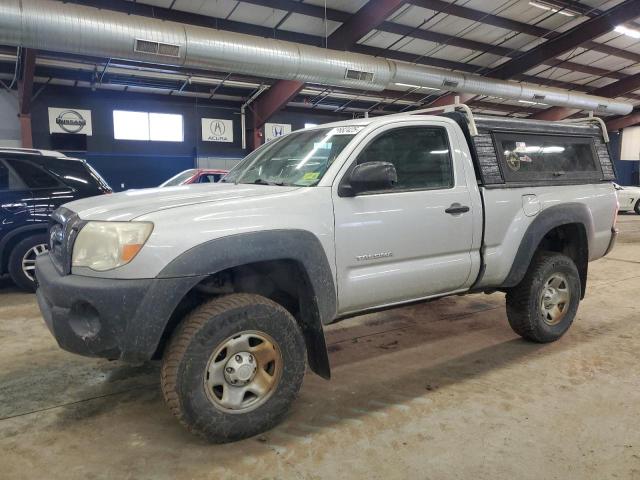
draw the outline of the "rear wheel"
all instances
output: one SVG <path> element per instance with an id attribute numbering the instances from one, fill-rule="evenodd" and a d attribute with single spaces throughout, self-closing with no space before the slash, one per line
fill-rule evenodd
<path id="1" fill-rule="evenodd" d="M 635 205 L 634 208 L 635 213 L 639 215 L 640 215 L 640 200 L 638 200 Z"/>
<path id="2" fill-rule="evenodd" d="M 275 302 L 258 295 L 235 294 L 218 298 L 202 305 L 189 315 L 174 334 L 164 355 L 161 376 L 161 383 L 164 397 L 173 414 L 191 431 L 215 443 L 221 443 L 243 439 L 263 432 L 275 426 L 285 415 L 300 389 L 305 369 L 305 343 L 298 324 L 289 312 Z"/>
<path id="3" fill-rule="evenodd" d="M 47 239 L 47 235 L 39 234 L 27 238 L 19 242 L 13 249 L 9 257 L 9 263 L 8 268 L 10 276 L 16 285 L 22 289 L 34 292 L 36 287 L 35 278 L 35 261 L 37 256 L 48 250 Z"/>
<path id="4" fill-rule="evenodd" d="M 581 284 L 577 268 L 570 258 L 561 254 L 550 252 L 541 252 L 534 257 L 527 273 L 521 282 L 507 292 L 506 300 L 507 308 L 507 316 L 512 329 L 523 338 L 540 343 L 552 342 L 560 338 L 570 327 L 576 315 L 581 295 Z"/>

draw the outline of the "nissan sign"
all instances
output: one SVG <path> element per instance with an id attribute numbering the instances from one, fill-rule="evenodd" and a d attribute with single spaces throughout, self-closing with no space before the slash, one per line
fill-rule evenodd
<path id="1" fill-rule="evenodd" d="M 83 134 L 88 135 L 92 135 L 91 110 L 85 110 L 65 108 L 55 108 L 51 107 L 48 109 L 49 119 L 50 133 Z"/>

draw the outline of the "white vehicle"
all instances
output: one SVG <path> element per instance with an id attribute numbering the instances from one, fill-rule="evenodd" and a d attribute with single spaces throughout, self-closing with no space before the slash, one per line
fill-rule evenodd
<path id="1" fill-rule="evenodd" d="M 619 205 L 619 211 L 622 212 L 634 211 L 640 215 L 640 187 L 624 186 L 624 187 L 617 184 L 614 184 L 617 194 Z"/>
<path id="2" fill-rule="evenodd" d="M 37 257 L 38 301 L 45 320 L 61 347 L 80 354 L 136 362 L 162 357 L 161 385 L 168 407 L 188 429 L 216 443 L 237 440 L 268 430 L 283 418 L 301 387 L 307 361 L 312 371 L 328 379 L 331 371 L 322 326 L 364 312 L 453 294 L 506 291 L 506 317 L 516 333 L 533 342 L 553 342 L 570 328 L 586 288 L 588 262 L 608 254 L 615 242 L 616 195 L 612 182 L 614 174 L 602 133 L 594 118 L 575 124 L 473 116 L 465 105 L 455 105 L 468 113 L 427 114 L 432 110 L 335 123 L 295 132 L 268 143 L 246 157 L 219 183 L 133 191 L 73 202 L 56 211 L 50 231 L 50 253 Z"/>

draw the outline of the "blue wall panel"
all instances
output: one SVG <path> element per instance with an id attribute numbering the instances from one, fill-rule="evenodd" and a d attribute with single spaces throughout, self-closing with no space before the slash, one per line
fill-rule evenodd
<path id="1" fill-rule="evenodd" d="M 120 191 L 125 189 L 155 187 L 181 171 L 195 167 L 195 161 L 193 156 L 183 155 L 132 154 L 112 153 L 107 154 L 95 153 L 87 153 L 84 157 L 107 181 L 115 191 Z"/>
<path id="2" fill-rule="evenodd" d="M 617 132 L 610 133 L 610 152 L 616 169 L 617 177 L 617 183 L 624 186 L 635 186 L 640 185 L 639 180 L 639 176 L 640 162 L 627 160 L 620 158 L 621 146 L 621 135 Z"/>
<path id="3" fill-rule="evenodd" d="M 198 158 L 231 159 L 241 159 L 249 152 L 241 148 L 241 137 L 240 106 L 227 102 L 213 102 L 194 98 L 165 95 L 155 95 L 130 92 L 118 92 L 54 86 L 47 86 L 35 100 L 32 109 L 32 125 L 35 148 L 52 149 L 52 138 L 49 132 L 48 117 L 48 107 L 87 109 L 92 111 L 93 135 L 86 138 L 86 152 L 67 152 L 74 156 L 87 159 L 110 184 L 115 191 L 124 189 L 156 186 L 182 170 L 195 167 Z M 184 142 L 172 142 L 115 140 L 113 134 L 113 110 L 128 110 L 145 112 L 174 113 L 183 115 L 184 127 Z M 326 114 L 321 111 L 312 110 L 307 111 L 284 111 L 276 113 L 272 121 L 278 123 L 291 123 L 294 130 L 302 128 L 306 122 L 319 124 L 351 118 L 351 114 Z M 201 118 L 216 118 L 232 120 L 234 141 L 229 143 L 201 141 Z"/>

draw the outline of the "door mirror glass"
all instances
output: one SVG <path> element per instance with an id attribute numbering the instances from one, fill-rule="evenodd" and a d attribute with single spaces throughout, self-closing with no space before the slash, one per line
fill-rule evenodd
<path id="1" fill-rule="evenodd" d="M 392 163 L 379 161 L 372 161 L 363 163 L 356 166 L 351 173 L 349 180 L 352 195 L 356 195 L 361 192 L 367 191 L 386 190 L 392 188 L 398 179 L 395 167 Z"/>

